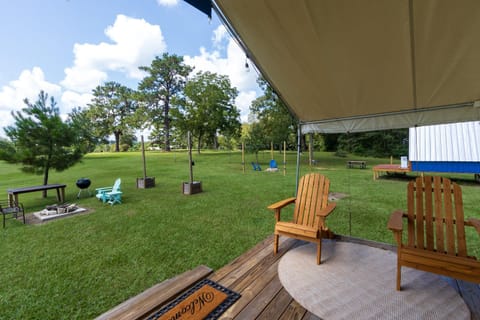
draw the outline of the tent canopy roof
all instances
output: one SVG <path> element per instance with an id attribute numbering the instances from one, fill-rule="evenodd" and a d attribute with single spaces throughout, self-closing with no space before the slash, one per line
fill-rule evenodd
<path id="1" fill-rule="evenodd" d="M 247 54 L 292 112 L 300 120 L 304 132 L 352 132 L 411 127 L 417 125 L 457 122 L 480 119 L 480 103 L 475 103 L 480 97 L 480 1 L 474 0 L 394 0 L 390 1 L 380 0 L 214 0 L 213 5 L 219 15 L 243 47 Z"/>

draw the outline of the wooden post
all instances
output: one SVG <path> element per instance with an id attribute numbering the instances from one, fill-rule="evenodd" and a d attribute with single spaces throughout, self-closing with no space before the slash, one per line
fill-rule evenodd
<path id="1" fill-rule="evenodd" d="M 142 134 L 141 137 L 142 156 L 143 164 L 143 178 L 136 178 L 137 188 L 150 188 L 155 186 L 155 177 L 147 177 L 146 164 L 146 160 L 144 142 L 144 138 Z"/>
<path id="2" fill-rule="evenodd" d="M 283 171 L 285 177 L 286 174 L 286 141 L 284 141 L 284 152 L 283 167 Z"/>
<path id="3" fill-rule="evenodd" d="M 313 133 L 310 133 L 309 136 L 309 165 L 312 166 L 313 160 Z"/>
<path id="4" fill-rule="evenodd" d="M 245 172 L 245 142 L 242 142 L 242 168 L 244 174 Z"/>
<path id="5" fill-rule="evenodd" d="M 141 137 L 142 152 L 143 166 L 143 175 L 144 181 L 145 181 L 147 177 L 146 168 L 146 162 L 145 153 L 144 142 L 144 138 L 142 134 Z"/>
<path id="6" fill-rule="evenodd" d="M 271 143 L 271 160 L 275 159 L 274 158 L 273 151 L 273 140 Z"/>
<path id="7" fill-rule="evenodd" d="M 190 181 L 188 182 L 184 182 L 182 185 L 183 190 L 183 194 L 187 194 L 189 195 L 198 193 L 202 192 L 202 183 L 199 181 L 195 182 L 193 176 L 193 169 L 192 148 L 192 142 L 191 133 L 189 130 L 187 137 L 188 150 L 190 175 Z"/>
<path id="8" fill-rule="evenodd" d="M 192 157 L 192 148 L 191 133 L 192 132 L 188 131 L 187 139 L 188 147 L 189 162 L 190 176 L 190 183 L 193 183 L 193 174 Z"/>

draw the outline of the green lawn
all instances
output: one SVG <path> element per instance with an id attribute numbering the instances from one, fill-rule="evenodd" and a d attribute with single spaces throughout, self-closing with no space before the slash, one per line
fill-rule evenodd
<path id="1" fill-rule="evenodd" d="M 254 172 L 249 164 L 254 159 L 253 155 L 246 155 L 246 172 L 242 173 L 240 152 L 206 152 L 195 156 L 194 179 L 202 181 L 204 193 L 188 196 L 182 195 L 181 184 L 189 178 L 187 152 L 163 153 L 148 152 L 147 157 L 147 175 L 156 177 L 156 188 L 136 189 L 135 179 L 143 174 L 141 153 L 100 153 L 87 155 L 82 163 L 64 172 L 51 172 L 49 183 L 67 183 L 66 200 L 90 209 L 93 213 L 70 217 L 38 225 L 26 225 L 10 220 L 0 236 L 0 318 L 49 319 L 90 319 L 163 280 L 202 264 L 217 269 L 226 264 L 271 234 L 274 226 L 273 214 L 266 209 L 267 205 L 293 195 L 295 187 L 295 153 L 288 153 L 286 177 L 282 173 Z M 315 158 L 320 162 L 315 168 L 302 164 L 302 174 L 312 171 L 319 172 L 331 179 L 331 192 L 344 193 L 348 196 L 338 201 L 337 209 L 328 220 L 328 224 L 335 233 L 392 243 L 394 239 L 385 226 L 390 212 L 406 205 L 405 193 L 406 179 L 380 179 L 373 182 L 371 166 L 390 160 L 366 158 L 368 169 L 346 169 L 345 160 L 356 158 L 338 158 L 329 153 L 316 153 Z M 81 177 L 89 177 L 92 181 L 91 188 L 111 186 L 117 177 L 122 178 L 123 204 L 111 206 L 100 203 L 95 197 L 76 199 L 78 190 L 74 182 Z M 42 177 L 23 174 L 17 166 L 0 162 L 0 192 L 6 197 L 7 188 L 41 184 Z M 473 184 L 473 175 L 455 175 L 463 189 L 466 216 L 480 217 L 480 185 Z M 29 214 L 57 201 L 52 191 L 47 199 L 41 198 L 41 193 L 21 194 L 20 199 Z M 471 230 L 468 234 L 470 253 L 480 258 L 480 240 Z M 259 159 L 263 169 L 268 167 L 270 152 L 260 154 Z M 282 169 L 283 156 L 277 152 L 275 158 Z M 305 153 L 301 162 L 307 162 Z"/>

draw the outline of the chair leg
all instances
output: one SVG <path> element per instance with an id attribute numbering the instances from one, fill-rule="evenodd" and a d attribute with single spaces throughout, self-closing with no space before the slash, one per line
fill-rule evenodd
<path id="1" fill-rule="evenodd" d="M 396 285 L 396 289 L 397 291 L 401 291 L 401 266 L 398 262 L 397 266 L 397 270 Z"/>
<path id="2" fill-rule="evenodd" d="M 275 234 L 274 237 L 274 254 L 275 256 L 278 252 L 278 249 L 279 235 Z"/>
<path id="3" fill-rule="evenodd" d="M 321 254 L 322 244 L 322 240 L 321 237 L 318 241 L 317 246 L 317 265 L 320 265 L 321 263 Z"/>

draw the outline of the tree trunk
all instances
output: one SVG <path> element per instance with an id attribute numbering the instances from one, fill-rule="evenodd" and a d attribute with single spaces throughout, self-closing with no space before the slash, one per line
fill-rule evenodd
<path id="1" fill-rule="evenodd" d="M 115 152 L 119 152 L 121 150 L 119 149 L 120 137 L 121 133 L 119 131 L 115 131 L 114 133 L 115 139 Z"/>
<path id="2" fill-rule="evenodd" d="M 165 147 L 165 151 L 171 151 L 170 144 L 170 128 L 169 109 L 169 102 L 168 97 L 166 101 L 165 100 L 164 111 L 164 132 L 165 136 L 164 137 Z"/>
<path id="3" fill-rule="evenodd" d="M 47 160 L 47 163 L 44 169 L 43 185 L 47 185 L 48 184 L 49 170 L 49 166 L 50 160 Z M 47 190 L 43 190 L 42 195 L 43 198 L 46 198 L 47 196 Z"/>
<path id="4" fill-rule="evenodd" d="M 203 136 L 199 135 L 198 139 L 197 150 L 197 154 L 200 154 L 201 148 L 201 137 Z"/>

